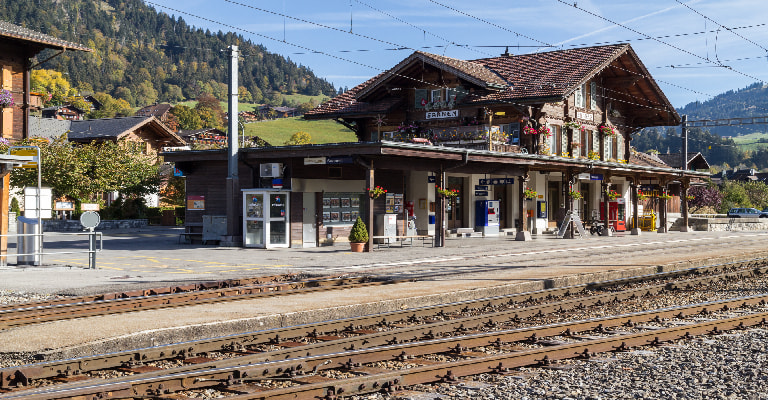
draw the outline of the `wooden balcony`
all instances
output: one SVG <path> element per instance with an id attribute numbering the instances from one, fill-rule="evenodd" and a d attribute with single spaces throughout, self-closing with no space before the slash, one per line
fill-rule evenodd
<path id="1" fill-rule="evenodd" d="M 498 126 L 478 125 L 464 126 L 441 128 L 420 128 L 405 132 L 395 131 L 382 133 L 382 139 L 428 145 L 491 151 L 521 153 L 520 146 L 509 144 L 507 135 Z M 491 137 L 489 142 L 489 133 Z"/>

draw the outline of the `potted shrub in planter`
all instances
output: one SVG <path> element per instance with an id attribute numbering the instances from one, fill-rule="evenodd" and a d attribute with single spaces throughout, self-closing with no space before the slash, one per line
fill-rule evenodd
<path id="1" fill-rule="evenodd" d="M 369 239 L 368 230 L 366 225 L 360 217 L 358 216 L 356 221 L 348 237 L 351 247 L 352 252 L 363 252 L 366 244 L 367 244 Z"/>

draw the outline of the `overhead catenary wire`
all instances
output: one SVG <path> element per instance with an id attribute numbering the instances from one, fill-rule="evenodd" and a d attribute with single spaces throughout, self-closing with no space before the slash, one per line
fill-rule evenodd
<path id="1" fill-rule="evenodd" d="M 714 64 L 717 64 L 738 74 L 756 81 L 766 83 L 761 79 L 735 69 L 729 66 L 724 65 L 718 61 L 714 61 L 706 57 L 701 56 L 690 51 L 666 42 L 660 39 L 652 37 L 625 25 L 580 7 L 576 3 L 572 4 L 562 0 L 555 0 L 567 6 L 573 7 L 583 12 L 610 23 L 650 39 L 681 52 L 703 60 L 708 61 Z"/>

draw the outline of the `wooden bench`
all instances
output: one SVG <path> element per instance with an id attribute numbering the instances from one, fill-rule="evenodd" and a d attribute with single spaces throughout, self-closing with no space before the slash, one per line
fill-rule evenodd
<path id="1" fill-rule="evenodd" d="M 427 240 L 432 247 L 434 244 L 434 236 L 430 235 L 409 235 L 407 236 L 372 236 L 374 241 L 378 240 L 377 247 L 378 249 L 385 245 L 388 249 L 391 245 L 391 244 L 399 242 L 401 248 L 407 243 L 412 248 L 414 239 L 422 241 L 422 247 L 425 247 Z"/>

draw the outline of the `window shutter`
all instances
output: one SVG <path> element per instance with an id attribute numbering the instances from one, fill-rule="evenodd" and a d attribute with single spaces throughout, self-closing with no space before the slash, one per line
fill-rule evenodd
<path id="1" fill-rule="evenodd" d="M 590 85 L 590 94 L 591 92 L 590 101 L 590 109 L 596 110 L 598 108 L 597 103 L 598 94 L 597 93 L 597 86 L 596 82 L 591 82 Z"/>
<path id="2" fill-rule="evenodd" d="M 424 109 L 427 102 L 429 102 L 427 89 L 415 89 L 415 97 L 414 108 L 419 109 Z"/>

